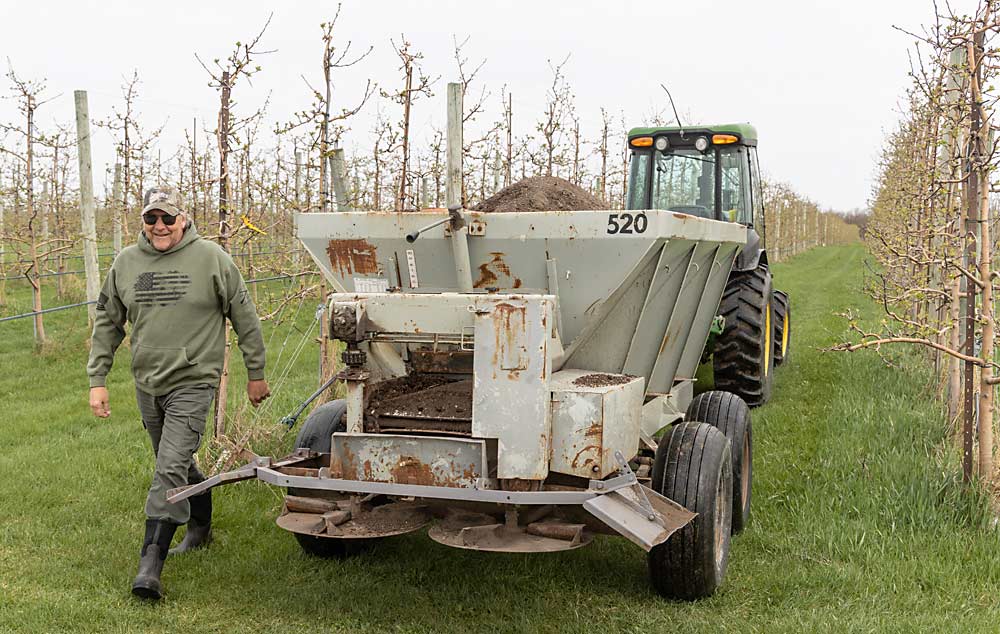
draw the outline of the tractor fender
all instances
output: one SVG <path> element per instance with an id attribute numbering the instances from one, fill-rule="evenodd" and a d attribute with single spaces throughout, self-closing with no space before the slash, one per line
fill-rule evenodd
<path id="1" fill-rule="evenodd" d="M 742 272 L 755 269 L 762 264 L 766 266 L 768 262 L 766 251 L 762 246 L 759 234 L 751 228 L 747 228 L 747 241 L 745 246 L 734 262 L 733 270 Z"/>

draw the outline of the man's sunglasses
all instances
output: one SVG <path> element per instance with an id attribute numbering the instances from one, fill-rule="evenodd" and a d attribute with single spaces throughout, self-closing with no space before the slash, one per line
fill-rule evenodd
<path id="1" fill-rule="evenodd" d="M 147 213 L 142 215 L 143 220 L 145 224 L 152 226 L 156 224 L 157 219 L 161 219 L 165 226 L 171 226 L 175 224 L 177 217 L 168 214 L 162 215 L 158 215 L 150 213 Z"/>

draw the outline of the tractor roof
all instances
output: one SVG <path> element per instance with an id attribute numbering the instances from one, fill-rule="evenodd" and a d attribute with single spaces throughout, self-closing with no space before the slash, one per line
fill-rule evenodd
<path id="1" fill-rule="evenodd" d="M 708 125 L 691 125 L 683 127 L 684 132 L 707 131 L 714 133 L 730 133 L 738 135 L 743 143 L 750 145 L 756 145 L 758 137 L 756 129 L 748 123 L 734 123 L 730 124 Z M 628 137 L 653 135 L 665 132 L 679 132 L 682 128 L 677 126 L 665 126 L 663 127 L 637 127 L 629 130 Z"/>

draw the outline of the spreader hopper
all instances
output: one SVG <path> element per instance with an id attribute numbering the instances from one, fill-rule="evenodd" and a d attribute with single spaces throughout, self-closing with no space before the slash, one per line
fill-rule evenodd
<path id="1" fill-rule="evenodd" d="M 646 394 L 670 394 L 676 380 L 693 378 L 734 259 L 747 237 L 743 226 L 667 211 L 653 210 L 633 212 L 595 211 L 569 211 L 502 213 L 467 212 L 469 257 L 474 292 L 553 296 L 556 332 L 565 351 L 557 366 L 644 377 Z M 405 237 L 448 216 L 446 210 L 411 213 L 318 213 L 298 215 L 298 235 L 331 284 L 345 293 L 395 292 L 432 294 L 459 292 L 450 226 L 440 225 L 422 233 L 411 244 Z"/>

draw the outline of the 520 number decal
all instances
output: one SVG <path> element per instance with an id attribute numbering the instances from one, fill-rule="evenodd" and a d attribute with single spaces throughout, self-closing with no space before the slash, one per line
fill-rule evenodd
<path id="1" fill-rule="evenodd" d="M 648 224 L 648 217 L 643 213 L 634 214 L 628 213 L 613 213 L 608 216 L 607 234 L 641 234 L 646 231 Z"/>

